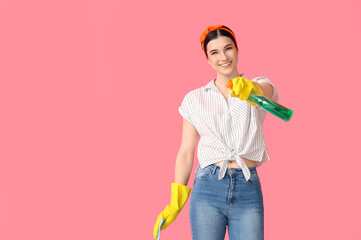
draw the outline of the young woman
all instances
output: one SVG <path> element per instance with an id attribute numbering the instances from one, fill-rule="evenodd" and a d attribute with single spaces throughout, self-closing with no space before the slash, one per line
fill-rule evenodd
<path id="1" fill-rule="evenodd" d="M 159 216 L 154 227 L 154 238 L 158 237 L 158 230 L 161 219 L 166 219 L 160 229 L 165 229 L 170 223 L 174 221 L 186 202 L 191 190 L 187 185 L 193 164 L 195 146 L 198 135 L 200 135 L 197 154 L 199 162 L 196 172 L 190 203 L 190 219 L 192 236 L 193 240 L 224 240 L 227 225 L 230 240 L 259 240 L 264 239 L 264 215 L 263 198 L 260 180 L 256 168 L 269 160 L 265 143 L 262 126 L 266 112 L 255 104 L 247 100 L 252 91 L 269 98 L 274 101 L 278 101 L 278 94 L 276 89 L 267 77 L 258 77 L 249 81 L 244 74 L 239 74 L 237 67 L 239 53 L 236 39 L 233 32 L 227 27 L 222 25 L 206 27 L 201 37 L 201 45 L 208 62 L 216 72 L 216 77 L 204 86 L 191 91 L 185 96 L 179 110 L 183 118 L 182 142 L 176 160 L 175 181 L 172 185 L 171 202 Z M 233 83 L 233 89 L 225 87 L 230 79 Z"/>

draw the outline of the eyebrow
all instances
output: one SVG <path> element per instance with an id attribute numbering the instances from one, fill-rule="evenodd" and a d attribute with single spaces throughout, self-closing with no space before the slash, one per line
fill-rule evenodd
<path id="1" fill-rule="evenodd" d="M 218 49 L 213 49 L 209 51 L 209 53 L 213 53 L 212 52 L 217 50 Z M 231 43 L 227 45 L 223 48 L 228 48 L 226 47 L 233 45 Z"/>

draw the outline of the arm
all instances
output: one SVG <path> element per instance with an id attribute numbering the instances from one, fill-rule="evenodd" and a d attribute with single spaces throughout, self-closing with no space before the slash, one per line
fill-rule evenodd
<path id="1" fill-rule="evenodd" d="M 256 83 L 262 90 L 264 94 L 264 96 L 270 99 L 271 99 L 274 93 L 274 89 L 273 89 L 272 85 L 271 85 L 268 83 L 263 82 L 261 83 Z"/>
<path id="2" fill-rule="evenodd" d="M 161 220 L 165 220 L 160 229 L 163 230 L 171 224 L 176 218 L 182 209 L 186 202 L 189 196 L 191 189 L 187 185 L 192 168 L 193 164 L 195 146 L 198 134 L 194 126 L 187 120 L 183 117 L 183 127 L 182 140 L 180 148 L 176 159 L 175 176 L 175 182 L 171 184 L 171 203 L 167 205 L 165 209 L 158 215 L 156 223 L 154 226 L 153 234 L 154 240 L 159 236 L 159 228 Z"/>
<path id="3" fill-rule="evenodd" d="M 253 105 L 253 103 L 247 100 L 251 91 L 253 91 L 256 93 L 261 94 L 261 93 L 259 89 L 261 89 L 263 94 L 266 98 L 272 99 L 272 98 L 274 94 L 274 89 L 272 85 L 266 82 L 263 82 L 259 83 L 256 81 L 251 81 L 244 77 L 236 77 L 228 82 L 226 86 L 226 87 L 231 89 L 230 94 L 231 92 L 231 96 L 240 98 L 242 100 L 246 100 L 251 104 L 249 105 Z"/>
<path id="4" fill-rule="evenodd" d="M 196 128 L 187 120 L 183 118 L 183 122 L 182 139 L 180 148 L 178 152 L 176 160 L 175 173 L 175 183 L 179 183 L 187 186 L 187 185 L 193 165 L 195 147 L 198 135 Z"/>

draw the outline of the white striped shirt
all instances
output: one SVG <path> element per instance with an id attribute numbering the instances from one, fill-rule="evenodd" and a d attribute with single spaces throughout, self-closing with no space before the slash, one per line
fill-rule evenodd
<path id="1" fill-rule="evenodd" d="M 186 94 L 181 105 L 178 109 L 180 114 L 194 126 L 200 136 L 198 146 L 197 154 L 200 166 L 203 168 L 211 164 L 224 160 L 218 176 L 219 180 L 223 178 L 228 167 L 228 160 L 235 160 L 241 168 L 247 181 L 250 179 L 250 172 L 243 158 L 249 159 L 257 162 L 257 167 L 270 160 L 267 152 L 264 138 L 262 125 L 267 111 L 259 107 L 254 107 L 236 97 L 232 97 L 228 93 L 228 100 L 226 100 L 212 79 L 207 85 L 191 91 Z M 257 77 L 251 80 L 258 83 L 267 82 L 273 86 L 274 92 L 271 100 L 278 102 L 278 93 L 276 89 L 269 79 L 265 77 Z"/>

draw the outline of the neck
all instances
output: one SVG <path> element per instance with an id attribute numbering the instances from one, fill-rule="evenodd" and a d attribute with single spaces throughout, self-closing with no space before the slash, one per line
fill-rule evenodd
<path id="1" fill-rule="evenodd" d="M 233 80 L 232 79 L 240 76 L 240 75 L 237 70 L 236 72 L 233 73 L 228 75 L 225 75 L 217 73 L 217 77 L 215 82 L 216 86 L 222 90 L 225 90 L 226 88 L 226 86 L 229 80 Z"/>

